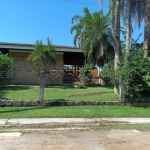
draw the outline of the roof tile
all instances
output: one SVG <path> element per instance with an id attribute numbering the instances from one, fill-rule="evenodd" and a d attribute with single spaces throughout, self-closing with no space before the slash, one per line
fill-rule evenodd
<path id="1" fill-rule="evenodd" d="M 28 46 L 32 47 L 36 46 L 33 44 L 19 43 L 14 43 L 4 42 L 0 42 L 0 45 L 4 45 L 15 46 L 27 46 L 28 48 Z M 55 45 L 56 48 L 60 48 L 73 49 L 81 49 L 79 47 L 67 46 Z"/>

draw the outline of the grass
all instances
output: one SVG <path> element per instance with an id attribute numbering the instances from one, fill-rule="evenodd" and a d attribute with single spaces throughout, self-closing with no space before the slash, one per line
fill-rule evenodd
<path id="1" fill-rule="evenodd" d="M 130 106 L 72 106 L 66 107 L 68 106 L 63 106 L 61 107 L 5 107 L 0 109 L 0 118 L 94 118 L 99 117 L 97 118 L 106 117 L 150 117 L 150 108 L 128 107 Z"/>
<path id="2" fill-rule="evenodd" d="M 134 130 L 132 129 L 137 130 L 143 131 L 150 130 L 150 125 L 109 125 L 107 126 L 102 126 L 92 127 L 90 128 L 96 131 L 99 130 L 108 130 L 115 129 L 120 130 L 118 129 L 123 130 Z"/>
<path id="3" fill-rule="evenodd" d="M 51 87 L 45 88 L 45 94 L 44 99 L 47 100 L 87 100 L 91 100 L 110 101 L 117 101 L 118 99 L 116 94 L 114 94 L 113 89 L 112 87 L 103 87 L 101 86 L 89 87 L 86 89 L 75 89 L 74 87 L 60 86 L 53 86 Z M 1 89 L 0 92 L 0 99 L 17 100 L 38 100 L 39 98 L 39 86 L 10 86 L 3 89 Z M 86 93 L 88 93 L 88 94 L 87 96 Z M 76 94 L 75 95 L 75 96 L 72 95 Z M 90 94 L 91 92 L 91 95 L 89 95 Z M 96 94 L 93 94 L 94 93 Z"/>

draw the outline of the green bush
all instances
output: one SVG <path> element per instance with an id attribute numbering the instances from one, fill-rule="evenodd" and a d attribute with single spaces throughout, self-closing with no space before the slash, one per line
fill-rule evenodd
<path id="1" fill-rule="evenodd" d="M 93 65 L 91 64 L 87 64 L 89 63 L 86 64 L 80 68 L 80 81 L 86 85 L 89 85 L 90 84 L 92 80 L 91 79 L 92 77 L 90 72 L 93 68 Z"/>
<path id="2" fill-rule="evenodd" d="M 115 79 L 115 75 L 113 66 L 113 62 L 109 62 L 109 64 L 105 65 L 102 69 L 100 73 L 100 78 L 102 78 L 105 82 L 107 84 L 111 84 L 109 85 L 115 84 L 115 80 L 113 79 Z"/>
<path id="3" fill-rule="evenodd" d="M 78 82 L 74 82 L 74 87 L 77 88 L 86 88 L 86 85 L 82 82 L 76 81 Z"/>
<path id="4" fill-rule="evenodd" d="M 0 53 L 0 86 L 5 86 L 7 83 L 8 79 L 10 76 L 9 77 L 8 72 L 13 66 L 13 59 L 8 56 L 8 54 L 4 54 Z"/>
<path id="5" fill-rule="evenodd" d="M 118 72 L 118 76 L 120 76 L 120 75 L 124 78 L 125 92 L 125 96 L 128 101 L 134 101 L 138 99 L 139 101 L 143 101 L 150 97 L 150 58 L 143 58 L 142 55 L 138 54 L 136 54 L 134 55 L 129 57 L 128 60 L 129 61 L 123 61 L 122 65 L 121 66 L 119 71 Z"/>
<path id="6" fill-rule="evenodd" d="M 111 63 L 104 67 L 100 73 L 100 77 L 104 79 L 104 80 L 108 80 L 108 79 L 118 88 L 119 83 L 119 79 L 122 75 L 124 83 L 125 95 L 126 100 L 130 102 L 135 101 L 145 101 L 150 98 L 150 57 L 146 58 L 143 58 L 141 54 L 141 52 L 140 50 L 137 54 L 130 56 L 129 57 L 127 61 L 125 58 L 126 57 L 123 57 L 120 63 L 119 70 L 118 69 L 116 75 L 114 74 L 113 65 Z"/>

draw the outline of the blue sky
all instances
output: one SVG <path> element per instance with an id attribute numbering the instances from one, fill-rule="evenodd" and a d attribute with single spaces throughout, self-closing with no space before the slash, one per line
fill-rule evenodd
<path id="1" fill-rule="evenodd" d="M 77 14 L 82 15 L 83 13 L 82 14 L 83 7 L 88 7 L 91 12 L 98 11 L 100 10 L 100 6 L 98 4 L 98 0 L 42 0 L 0 0 L 1 3 L 0 8 L 0 42 L 6 42 L 25 43 L 29 43 L 34 44 L 36 40 L 41 40 L 45 41 L 46 37 L 50 37 L 55 45 L 73 46 L 73 35 L 70 34 L 71 20 L 72 17 Z M 136 29 L 134 32 L 134 34 L 133 38 L 137 39 L 135 38 L 142 32 L 143 32 L 143 25 L 140 30 Z M 108 12 L 108 4 L 107 0 L 104 0 L 103 6 L 102 8 L 104 12 Z M 143 41 L 143 33 L 140 39 L 139 42 Z"/>

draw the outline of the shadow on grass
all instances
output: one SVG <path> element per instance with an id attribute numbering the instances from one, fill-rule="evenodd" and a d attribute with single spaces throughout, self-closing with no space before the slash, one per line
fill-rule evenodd
<path id="1" fill-rule="evenodd" d="M 33 87 L 26 85 L 10 85 L 5 87 L 4 87 L 0 89 L 2 91 L 12 91 L 25 90 L 32 89 Z"/>
<path id="2" fill-rule="evenodd" d="M 0 112 L 0 114 L 5 113 L 9 113 L 16 112 L 16 113 L 24 111 L 33 110 L 37 110 L 35 109 L 39 110 L 42 109 L 46 109 L 49 107 L 43 106 L 37 106 L 35 107 L 25 107 L 27 108 L 23 107 L 17 107 L 13 110 L 8 110 L 2 111 L 3 110 L 1 107 Z M 2 107 L 5 108 L 7 107 Z M 11 109 L 11 107 L 9 108 Z M 14 108 L 14 107 L 13 106 L 13 108 Z"/>
<path id="3" fill-rule="evenodd" d="M 67 99 L 48 99 L 51 101 L 65 101 Z"/>
<path id="4" fill-rule="evenodd" d="M 5 94 L 9 92 L 9 91 L 13 91 L 26 90 L 34 88 L 33 87 L 25 85 L 7 85 L 9 86 L 1 87 L 0 88 L 0 99 L 7 99 L 5 96 Z"/>
<path id="5" fill-rule="evenodd" d="M 100 88 L 104 88 L 113 89 L 115 87 L 108 85 L 103 85 L 95 84 L 93 85 L 89 85 L 89 87 Z"/>
<path id="6" fill-rule="evenodd" d="M 73 86 L 73 85 L 68 86 L 66 85 L 62 86 L 50 86 L 47 88 L 52 88 L 65 89 L 75 89 Z M 88 87 L 100 88 L 104 88 L 113 89 L 115 87 L 111 86 L 106 85 L 108 86 L 104 85 L 99 85 L 93 84 L 95 85 L 89 85 Z"/>
<path id="7" fill-rule="evenodd" d="M 74 89 L 74 87 L 72 86 L 50 86 L 46 88 L 51 88 L 64 89 Z"/>
<path id="8" fill-rule="evenodd" d="M 5 94 L 6 94 L 5 90 L 1 90 L 0 88 L 0 99 L 4 99 L 5 98 Z"/>

